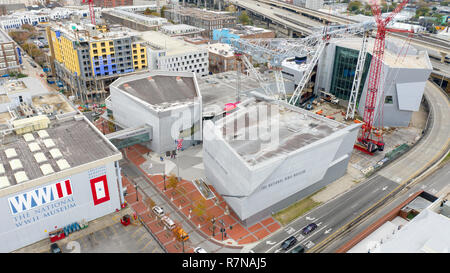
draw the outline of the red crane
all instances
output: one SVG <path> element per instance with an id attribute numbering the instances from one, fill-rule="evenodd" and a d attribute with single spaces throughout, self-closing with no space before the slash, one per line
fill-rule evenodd
<path id="1" fill-rule="evenodd" d="M 81 3 L 86 3 L 84 2 L 88 1 L 89 7 L 89 11 L 92 25 L 96 25 L 95 18 L 95 13 L 93 5 L 94 6 L 93 0 L 82 0 L 84 1 Z"/>
<path id="2" fill-rule="evenodd" d="M 391 21 L 404 7 L 410 0 L 404 0 L 383 20 L 381 16 L 381 10 L 379 6 L 376 2 L 378 0 L 371 0 L 371 7 L 377 26 L 377 33 L 373 49 L 372 59 L 369 72 L 368 87 L 365 102 L 362 131 L 355 148 L 371 155 L 378 150 L 383 152 L 384 144 L 381 132 L 373 127 L 377 96 L 380 86 L 382 65 L 385 47 L 385 39 L 387 31 L 394 32 L 410 32 L 412 31 L 390 29 L 386 27 Z M 376 140 L 372 138 L 373 133 L 378 138 Z"/>

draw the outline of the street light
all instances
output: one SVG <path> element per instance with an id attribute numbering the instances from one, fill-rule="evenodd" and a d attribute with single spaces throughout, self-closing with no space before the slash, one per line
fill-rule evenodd
<path id="1" fill-rule="evenodd" d="M 161 157 L 160 155 L 160 159 L 163 163 L 164 161 L 163 179 L 164 187 L 164 191 L 166 191 L 166 187 L 165 180 L 166 176 L 165 171 L 166 164 L 162 155 Z"/>
<path id="2" fill-rule="evenodd" d="M 136 201 L 140 201 L 138 199 L 138 186 L 136 182 L 135 186 L 136 194 Z"/>
<path id="3" fill-rule="evenodd" d="M 213 229 L 212 233 L 212 237 L 216 236 L 215 235 L 215 224 L 216 220 L 214 216 L 211 221 L 213 225 L 212 227 Z"/>

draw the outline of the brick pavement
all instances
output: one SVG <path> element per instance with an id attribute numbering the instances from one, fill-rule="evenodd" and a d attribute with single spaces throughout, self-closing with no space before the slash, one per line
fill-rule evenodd
<path id="1" fill-rule="evenodd" d="M 216 197 L 215 201 L 211 200 L 205 200 L 191 181 L 181 180 L 175 190 L 169 189 L 166 176 L 166 191 L 164 191 L 164 185 L 163 176 L 158 174 L 154 175 L 148 174 L 139 167 L 145 160 L 144 155 L 151 151 L 141 145 L 138 144 L 124 149 L 124 154 L 141 172 L 141 173 L 149 178 L 147 182 L 152 183 L 160 190 L 175 207 L 180 208 L 186 219 L 201 231 L 206 238 L 212 238 L 212 224 L 209 220 L 215 217 L 217 221 L 215 225 L 215 234 L 214 239 L 220 243 L 222 236 L 220 229 L 221 225 L 219 220 L 223 220 L 225 224 L 227 237 L 223 240 L 230 239 L 235 241 L 237 245 L 242 245 L 256 242 L 263 239 L 272 233 L 278 230 L 281 226 L 275 219 L 269 217 L 247 228 L 239 220 L 236 214 L 228 207 L 229 214 L 226 214 L 227 205 L 223 198 L 218 194 L 214 187 L 210 186 Z M 162 225 L 158 225 L 158 220 L 153 217 L 143 217 L 145 223 L 163 243 L 165 247 L 168 247 L 168 251 L 181 252 L 181 243 L 173 241 L 174 235 L 169 236 L 167 232 L 163 230 Z M 131 205 L 140 215 L 151 214 L 148 208 L 144 205 L 133 204 L 136 200 L 135 189 L 127 179 L 124 179 L 124 187 L 127 182 L 127 190 L 128 194 L 126 198 Z M 198 216 L 194 214 L 194 210 L 196 201 L 203 199 L 206 208 L 202 216 Z M 141 194 L 138 200 L 142 200 Z M 228 228 L 232 225 L 232 229 Z"/>

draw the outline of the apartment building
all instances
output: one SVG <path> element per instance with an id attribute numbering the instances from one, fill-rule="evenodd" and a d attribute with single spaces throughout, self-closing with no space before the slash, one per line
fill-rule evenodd
<path id="1" fill-rule="evenodd" d="M 73 25 L 69 27 L 62 26 L 48 27 L 47 32 L 50 51 L 54 70 L 57 77 L 67 84 L 68 89 L 74 92 L 74 96 L 84 101 L 90 95 L 97 94 L 101 96 L 105 93 L 104 87 L 108 85 L 120 75 L 134 72 L 146 69 L 148 65 L 146 47 L 139 42 L 139 35 L 125 28 L 115 28 L 105 31 L 105 29 L 99 30 L 94 26 L 89 24 L 83 25 Z"/>
<path id="2" fill-rule="evenodd" d="M 20 51 L 16 47 L 14 41 L 9 37 L 5 31 L 0 29 L 0 75 L 6 74 L 9 72 L 16 71 L 20 70 Z"/>
<path id="3" fill-rule="evenodd" d="M 142 39 L 144 40 L 147 47 L 148 55 L 149 70 L 155 69 L 167 71 L 179 71 L 194 72 L 198 76 L 203 76 L 208 75 L 209 71 L 208 64 L 209 60 L 208 55 L 208 48 L 204 45 L 196 45 L 188 43 L 181 38 L 171 37 L 162 33 L 153 31 L 149 31 L 145 32 L 142 32 Z"/>

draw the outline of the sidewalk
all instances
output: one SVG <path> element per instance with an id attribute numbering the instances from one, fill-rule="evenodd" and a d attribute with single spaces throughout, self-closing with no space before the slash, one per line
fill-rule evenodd
<path id="1" fill-rule="evenodd" d="M 166 191 L 164 191 L 164 183 L 162 174 L 149 174 L 143 170 L 141 165 L 148 166 L 146 156 L 152 152 L 139 144 L 124 149 L 125 156 L 140 170 L 142 174 L 148 178 L 146 181 L 157 187 L 162 195 L 184 214 L 185 220 L 191 224 L 204 238 L 229 247 L 242 247 L 246 244 L 253 243 L 263 239 L 270 234 L 278 230 L 282 226 L 271 217 L 269 217 L 247 228 L 240 222 L 238 217 L 232 210 L 228 208 L 224 200 L 216 191 L 213 187 L 209 185 L 210 189 L 215 193 L 216 199 L 205 200 L 192 182 L 182 179 L 179 183 L 176 189 L 169 189 L 166 175 Z M 180 252 L 176 250 L 177 243 L 167 243 L 170 239 L 169 232 L 163 230 L 162 226 L 151 214 L 145 204 L 137 204 L 134 186 L 126 179 L 124 179 L 124 185 L 127 184 L 128 194 L 126 198 L 133 208 L 144 220 L 151 230 L 155 232 L 156 236 L 167 246 L 169 252 Z M 205 208 L 203 215 L 194 215 L 195 208 L 198 203 L 203 203 Z M 219 231 L 222 226 L 221 222 L 223 222 L 227 234 L 222 243 L 222 233 Z M 215 236 L 212 238 L 213 226 L 211 220 L 214 216 L 216 220 L 215 225 Z M 139 200 L 143 199 L 139 192 Z"/>

